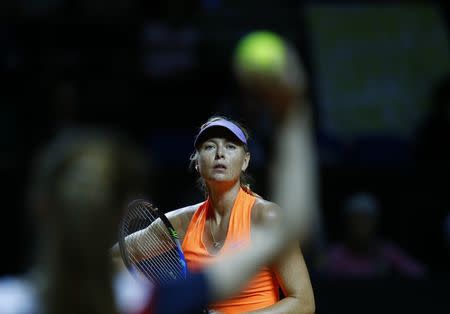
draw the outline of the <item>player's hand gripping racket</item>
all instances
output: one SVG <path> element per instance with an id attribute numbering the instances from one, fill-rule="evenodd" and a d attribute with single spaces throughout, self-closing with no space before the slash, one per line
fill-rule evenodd
<path id="1" fill-rule="evenodd" d="M 186 278 L 187 272 L 186 264 L 177 233 L 168 219 L 160 210 L 144 199 L 138 199 L 131 202 L 128 206 L 119 227 L 119 244 L 121 255 L 125 265 L 133 275 L 146 278 L 156 285 L 160 285 L 173 280 Z"/>

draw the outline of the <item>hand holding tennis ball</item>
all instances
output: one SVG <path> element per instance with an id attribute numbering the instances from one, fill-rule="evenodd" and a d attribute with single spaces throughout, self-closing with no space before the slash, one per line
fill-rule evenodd
<path id="1" fill-rule="evenodd" d="M 234 70 L 238 80 L 246 90 L 259 97 L 266 103 L 275 114 L 284 116 L 303 95 L 306 89 L 305 76 L 305 72 L 299 56 L 291 44 L 274 32 L 263 30 L 252 32 L 246 35 L 239 40 L 234 51 L 233 60 Z"/>

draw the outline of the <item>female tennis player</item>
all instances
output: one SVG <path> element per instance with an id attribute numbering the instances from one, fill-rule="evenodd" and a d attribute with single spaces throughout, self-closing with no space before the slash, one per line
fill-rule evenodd
<path id="1" fill-rule="evenodd" d="M 247 146 L 248 132 L 238 123 L 222 117 L 213 117 L 202 125 L 194 143 L 195 151 L 191 157 L 192 165 L 198 172 L 206 194 L 206 200 L 198 204 L 187 206 L 168 213 L 167 216 L 178 233 L 189 270 L 193 273 L 198 273 L 213 263 L 240 253 L 252 247 L 255 235 L 259 230 L 270 229 L 274 225 L 279 224 L 283 216 L 282 209 L 276 204 L 266 200 L 251 191 L 245 181 L 245 173 L 250 161 L 250 153 Z M 240 293 L 222 301 L 210 304 L 208 308 L 214 311 L 224 313 L 267 312 L 276 313 L 314 313 L 314 298 L 308 272 L 298 242 L 294 242 L 270 265 L 263 267 L 243 288 Z M 145 257 L 145 253 L 136 248 L 136 253 Z M 280 287 L 285 297 L 280 298 Z M 238 270 L 239 265 L 234 264 L 234 269 Z M 272 234 L 269 231 L 267 241 Z"/>
<path id="2" fill-rule="evenodd" d="M 44 148 L 33 166 L 30 189 L 30 202 L 40 237 L 35 263 L 24 278 L 0 278 L 0 313 L 140 313 L 196 313 L 211 301 L 231 297 L 263 264 L 276 258 L 292 240 L 298 238 L 297 226 L 303 221 L 301 211 L 287 210 L 270 224 L 262 228 L 256 226 L 252 229 L 254 245 L 236 254 L 225 256 L 202 271 L 191 275 L 185 280 L 178 280 L 157 288 L 135 281 L 131 276 L 118 278 L 123 282 L 119 285 L 124 291 L 113 294 L 110 261 L 106 248 L 116 232 L 116 227 L 123 214 L 123 205 L 146 190 L 147 169 L 143 152 L 120 134 L 98 129 L 72 128 L 60 133 Z"/>

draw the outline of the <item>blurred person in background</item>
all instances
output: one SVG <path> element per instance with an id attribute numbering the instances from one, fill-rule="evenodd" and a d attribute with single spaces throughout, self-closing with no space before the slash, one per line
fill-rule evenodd
<path id="1" fill-rule="evenodd" d="M 308 224 L 308 209 L 293 207 L 282 210 L 278 205 L 264 199 L 252 191 L 246 181 L 246 170 L 250 161 L 250 153 L 248 149 L 248 133 L 245 128 L 236 122 L 222 117 L 213 116 L 202 125 L 194 141 L 195 150 L 191 158 L 192 165 L 199 174 L 199 182 L 205 193 L 206 201 L 166 213 L 178 234 L 189 270 L 194 273 L 204 270 L 206 266 L 220 263 L 224 257 L 230 254 L 241 255 L 245 248 L 251 250 L 262 250 L 267 244 L 263 241 L 257 242 L 254 237 L 258 231 L 271 238 L 271 230 L 286 213 L 304 213 L 303 218 L 291 221 L 291 229 L 285 230 L 290 233 L 299 235 Z M 297 241 L 287 242 L 285 248 L 272 263 L 264 265 L 255 276 L 248 281 L 239 293 L 208 306 L 211 311 L 226 313 L 313 313 L 315 309 L 313 292 L 307 268 Z M 145 253 L 140 250 L 140 246 L 130 241 L 136 256 L 144 258 Z M 120 257 L 119 249 L 116 244 L 112 251 L 113 257 Z M 285 295 L 281 300 L 279 294 L 280 286 Z"/>
<path id="2" fill-rule="evenodd" d="M 250 120 L 259 112 L 261 118 L 270 117 L 269 123 L 262 122 L 267 129 L 265 134 L 258 134 L 272 139 L 262 139 L 269 147 L 269 155 L 266 161 L 267 192 L 270 198 L 282 208 L 297 208 L 307 210 L 311 213 L 311 224 L 302 241 L 302 248 L 306 258 L 315 263 L 323 248 L 325 239 L 318 199 L 318 166 L 317 155 L 314 137 L 313 110 L 309 93 L 309 85 L 307 73 L 298 51 L 292 43 L 275 32 L 267 30 L 255 30 L 240 38 L 235 47 L 233 58 L 233 69 L 242 93 L 242 107 L 251 115 Z"/>
<path id="3" fill-rule="evenodd" d="M 392 276 L 396 276 L 408 278 L 424 278 L 426 271 L 425 267 L 396 244 L 386 240 L 381 237 L 378 231 L 378 227 L 380 212 L 378 200 L 370 193 L 362 192 L 351 195 L 345 203 L 343 210 L 343 220 L 344 224 L 342 227 L 343 240 L 330 246 L 323 258 L 322 263 L 319 269 L 319 273 L 323 276 L 331 278 L 352 279 L 369 279 L 384 278 Z"/>

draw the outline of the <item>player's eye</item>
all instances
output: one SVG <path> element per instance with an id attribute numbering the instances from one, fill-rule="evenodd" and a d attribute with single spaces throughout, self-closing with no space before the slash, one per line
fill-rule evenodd
<path id="1" fill-rule="evenodd" d="M 210 150 L 214 149 L 215 146 L 212 144 L 205 144 L 204 147 L 205 150 Z"/>

